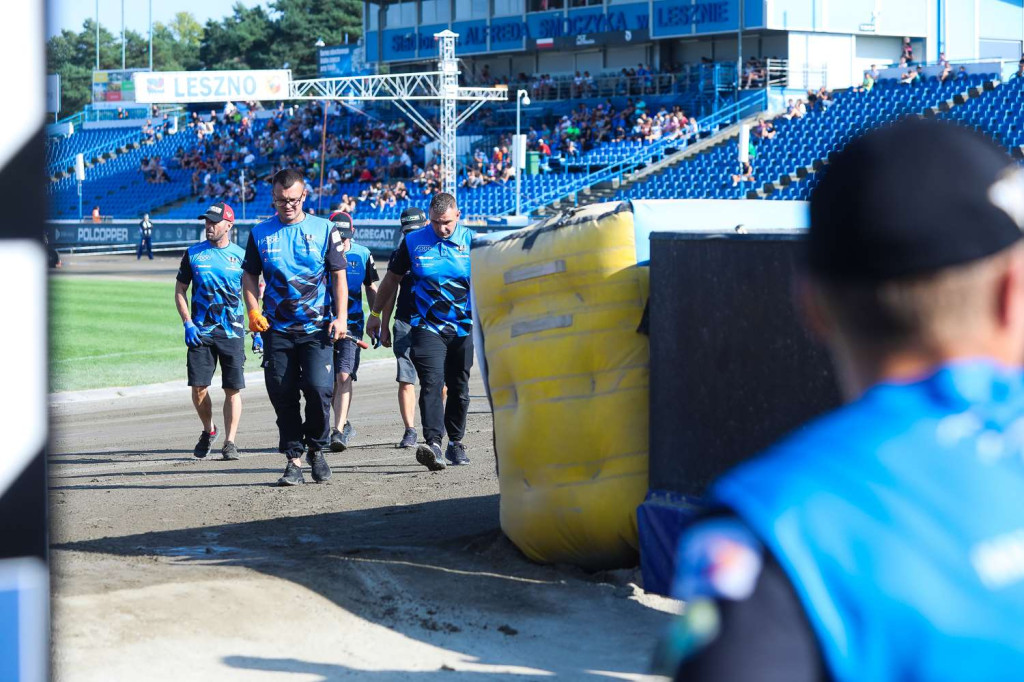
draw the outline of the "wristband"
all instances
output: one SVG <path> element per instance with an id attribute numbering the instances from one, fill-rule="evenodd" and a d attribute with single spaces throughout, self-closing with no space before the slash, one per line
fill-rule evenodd
<path id="1" fill-rule="evenodd" d="M 370 310 L 369 315 L 372 317 L 380 319 L 381 317 L 381 313 Z"/>

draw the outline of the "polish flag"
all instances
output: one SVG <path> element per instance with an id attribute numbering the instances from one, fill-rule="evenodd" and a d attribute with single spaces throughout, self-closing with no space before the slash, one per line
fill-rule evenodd
<path id="1" fill-rule="evenodd" d="M 536 49 L 554 49 L 554 42 L 553 38 L 540 38 L 536 39 Z"/>

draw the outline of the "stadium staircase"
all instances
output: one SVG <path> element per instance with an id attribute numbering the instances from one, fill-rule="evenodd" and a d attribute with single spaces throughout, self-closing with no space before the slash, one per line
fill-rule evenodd
<path id="1" fill-rule="evenodd" d="M 836 104 L 824 112 L 813 112 L 800 121 L 780 120 L 775 138 L 761 145 L 765 156 L 759 154 L 755 160 L 759 175 L 772 178 L 746 193 L 747 199 L 778 199 L 806 198 L 817 181 L 816 173 L 827 164 L 829 155 L 846 145 L 855 135 L 869 128 L 889 123 L 908 115 L 936 117 L 996 89 L 1000 82 L 989 76 L 980 76 L 972 81 L 953 81 L 943 85 L 934 79 L 922 85 L 901 85 L 893 80 L 880 80 L 875 93 L 859 93 L 848 91 L 836 94 Z"/>
<path id="2" fill-rule="evenodd" d="M 918 85 L 901 85 L 894 81 L 879 81 L 872 93 L 859 93 L 851 90 L 836 92 L 834 104 L 826 110 L 816 109 L 799 119 L 776 118 L 776 134 L 773 139 L 757 142 L 753 166 L 760 183 L 752 190 L 732 184 L 732 175 L 738 172 L 736 145 L 721 143 L 687 156 L 685 162 L 669 165 L 660 172 L 651 172 L 630 186 L 621 187 L 613 196 L 618 199 L 661 198 L 743 198 L 781 200 L 807 199 L 818 180 L 818 171 L 828 163 L 828 157 L 863 131 L 913 115 L 945 118 L 975 127 L 998 141 L 1019 158 L 1024 158 L 1024 121 L 1019 113 L 1024 109 L 1024 79 L 1016 79 L 1001 85 L 994 74 L 980 74 L 944 84 L 934 80 Z"/>

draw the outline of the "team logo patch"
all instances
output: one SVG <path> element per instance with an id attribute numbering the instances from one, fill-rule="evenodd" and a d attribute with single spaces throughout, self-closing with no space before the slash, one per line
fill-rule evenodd
<path id="1" fill-rule="evenodd" d="M 414 250 L 417 254 L 425 253 L 430 251 L 431 247 L 425 244 L 421 244 L 416 246 Z"/>
<path id="2" fill-rule="evenodd" d="M 736 519 L 715 519 L 698 524 L 683 534 L 677 559 L 677 571 L 674 589 L 675 596 L 688 600 L 701 597 L 720 598 L 738 601 L 748 598 L 753 592 L 763 566 L 763 547 L 760 542 L 748 528 Z"/>

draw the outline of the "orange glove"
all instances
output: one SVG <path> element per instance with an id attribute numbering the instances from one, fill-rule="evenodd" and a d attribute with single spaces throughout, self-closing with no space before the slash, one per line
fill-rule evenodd
<path id="1" fill-rule="evenodd" d="M 256 309 L 248 311 L 249 321 L 249 327 L 250 331 L 260 333 L 267 331 L 270 327 L 268 320 Z"/>

